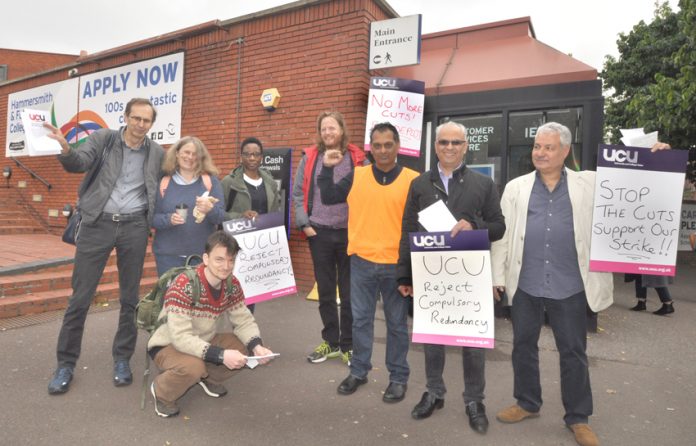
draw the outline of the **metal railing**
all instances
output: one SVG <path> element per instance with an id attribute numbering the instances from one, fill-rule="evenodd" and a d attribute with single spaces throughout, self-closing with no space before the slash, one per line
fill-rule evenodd
<path id="1" fill-rule="evenodd" d="M 14 161 L 17 166 L 23 169 L 33 178 L 39 181 L 45 185 L 49 191 L 52 189 L 52 185 L 47 181 L 30 168 L 24 164 L 16 158 L 10 157 L 11 160 Z"/>

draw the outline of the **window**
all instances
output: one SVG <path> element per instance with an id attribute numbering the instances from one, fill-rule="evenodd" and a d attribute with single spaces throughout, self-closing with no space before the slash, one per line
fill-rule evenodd
<path id="1" fill-rule="evenodd" d="M 0 82 L 7 80 L 7 74 L 8 66 L 6 65 L 0 65 Z"/>
<path id="2" fill-rule="evenodd" d="M 467 130 L 468 149 L 466 154 L 465 163 L 468 167 L 490 176 L 500 185 L 501 179 L 501 170 L 503 151 L 502 141 L 503 127 L 502 113 L 488 114 L 459 117 L 454 117 L 449 119 L 465 126 Z"/>

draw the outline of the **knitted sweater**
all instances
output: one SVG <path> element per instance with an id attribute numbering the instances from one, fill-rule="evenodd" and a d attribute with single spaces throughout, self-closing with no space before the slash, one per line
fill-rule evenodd
<path id="1" fill-rule="evenodd" d="M 219 300 L 213 300 L 210 287 L 204 273 L 205 265 L 201 265 L 196 269 L 200 282 L 201 295 L 197 305 L 193 308 L 192 288 L 185 274 L 180 274 L 165 294 L 163 308 L 160 318 L 166 316 L 167 320 L 152 335 L 148 343 L 148 349 L 172 345 L 177 351 L 197 357 L 207 361 L 219 364 L 220 347 L 210 345 L 210 341 L 217 333 L 218 319 L 224 317 L 230 321 L 235 335 L 252 351 L 255 346 L 262 343 L 258 327 L 253 316 L 245 305 L 243 292 L 239 281 L 233 276 L 231 288 L 223 282 Z"/>

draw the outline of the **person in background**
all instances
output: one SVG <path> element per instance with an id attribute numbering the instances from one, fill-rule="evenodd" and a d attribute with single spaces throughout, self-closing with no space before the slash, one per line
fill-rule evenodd
<path id="1" fill-rule="evenodd" d="M 321 202 L 317 178 L 322 169 L 324 155 L 327 150 L 338 150 L 345 155 L 334 169 L 334 182 L 338 181 L 358 166 L 367 164 L 364 152 L 358 147 L 348 143 L 348 136 L 344 119 L 340 112 L 329 111 L 320 113 L 317 120 L 317 144 L 304 149 L 304 154 L 297 169 L 293 191 L 293 198 L 295 214 L 295 223 L 308 239 L 312 258 L 319 299 L 319 311 L 323 324 L 322 335 L 323 341 L 308 355 L 307 360 L 312 363 L 319 363 L 331 358 L 341 357 L 345 363 L 349 363 L 352 353 L 352 315 L 350 293 L 350 259 L 347 254 L 348 238 L 348 208 L 346 202 L 326 205 Z M 336 301 L 337 297 L 336 292 L 337 284 L 340 297 L 340 315 Z"/>
<path id="2" fill-rule="evenodd" d="M 662 304 L 662 306 L 652 314 L 664 316 L 675 312 L 672 299 L 668 287 L 669 284 L 673 283 L 673 278 L 668 276 L 647 275 L 635 274 L 624 274 L 624 281 L 629 282 L 633 281 L 635 285 L 635 293 L 637 300 L 636 305 L 630 309 L 633 311 L 644 311 L 648 308 L 646 307 L 647 295 L 647 288 L 654 288 Z"/>
<path id="3" fill-rule="evenodd" d="M 260 140 L 254 137 L 245 139 L 241 144 L 241 164 L 222 179 L 222 189 L 225 202 L 225 221 L 234 219 L 243 218 L 253 219 L 258 215 L 282 210 L 281 196 L 276 182 L 270 173 L 261 167 L 263 160 L 263 146 Z M 255 305 L 250 303 L 249 309 L 253 314 Z"/>
<path id="4" fill-rule="evenodd" d="M 163 178 L 160 180 L 152 226 L 156 230 L 153 243 L 153 251 L 159 275 L 174 267 L 183 266 L 189 256 L 202 254 L 208 237 L 223 220 L 224 214 L 222 204 L 223 198 L 221 185 L 216 176 L 218 172 L 206 147 L 200 139 L 186 135 L 169 148 L 162 164 Z"/>

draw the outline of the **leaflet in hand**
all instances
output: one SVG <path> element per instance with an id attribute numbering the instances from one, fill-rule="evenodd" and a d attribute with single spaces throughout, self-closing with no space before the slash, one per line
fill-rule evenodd
<path id="1" fill-rule="evenodd" d="M 57 155 L 61 153 L 62 149 L 59 142 L 49 137 L 50 130 L 43 126 L 44 123 L 50 123 L 49 111 L 42 110 L 24 109 L 21 113 L 21 118 L 27 144 L 28 148 L 29 156 L 38 156 Z"/>

